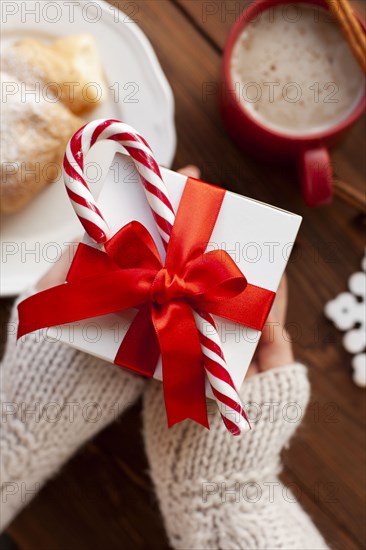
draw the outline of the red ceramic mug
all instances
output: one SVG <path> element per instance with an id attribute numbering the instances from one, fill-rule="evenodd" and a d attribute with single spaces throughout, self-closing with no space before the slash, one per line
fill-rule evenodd
<path id="1" fill-rule="evenodd" d="M 220 108 L 224 122 L 229 133 L 239 146 L 261 159 L 268 160 L 282 161 L 291 160 L 297 162 L 305 202 L 310 206 L 319 206 L 330 202 L 333 194 L 332 175 L 332 168 L 328 148 L 338 143 L 354 122 L 364 113 L 366 105 L 366 89 L 352 113 L 343 120 L 323 131 L 304 135 L 287 135 L 266 126 L 252 116 L 249 110 L 240 101 L 235 91 L 235 84 L 232 79 L 231 70 L 231 62 L 232 52 L 237 40 L 247 24 L 266 10 L 279 5 L 294 4 L 294 0 L 255 0 L 242 14 L 230 32 L 225 48 L 223 63 L 222 90 L 220 96 Z M 300 4 L 308 4 L 318 6 L 328 10 L 326 0 L 301 0 Z M 365 30 L 366 24 L 357 13 L 356 15 Z"/>

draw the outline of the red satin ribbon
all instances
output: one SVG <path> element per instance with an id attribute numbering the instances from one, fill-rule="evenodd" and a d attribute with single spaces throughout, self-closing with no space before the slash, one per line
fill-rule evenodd
<path id="1" fill-rule="evenodd" d="M 18 338 L 25 334 L 42 328 L 70 323 L 135 307 L 139 310 L 117 352 L 115 363 L 148 376 L 153 376 L 160 353 L 162 357 L 164 394 L 169 426 L 189 417 L 208 428 L 205 394 L 205 378 L 199 338 L 192 310 L 206 311 L 258 330 L 262 329 L 276 294 L 268 290 L 249 284 L 231 257 L 224 250 L 205 251 L 217 219 L 225 193 L 223 189 L 206 185 L 202 188 L 202 182 L 189 177 L 180 203 L 167 251 L 165 266 L 163 266 L 154 241 L 144 226 L 134 220 L 125 226 L 105 244 L 105 253 L 80 243 L 65 283 L 29 297 L 18 305 L 19 315 Z"/>

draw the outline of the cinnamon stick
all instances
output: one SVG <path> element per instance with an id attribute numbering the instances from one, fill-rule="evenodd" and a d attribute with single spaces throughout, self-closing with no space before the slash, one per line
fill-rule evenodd
<path id="1" fill-rule="evenodd" d="M 364 30 L 357 19 L 349 2 L 349 0 L 327 0 L 327 3 L 331 12 L 337 20 L 345 38 L 349 44 L 362 70 L 366 75 L 366 38 Z"/>
<path id="2" fill-rule="evenodd" d="M 354 208 L 362 213 L 366 213 L 366 195 L 360 190 L 355 188 L 348 183 L 335 178 L 333 183 L 334 187 L 334 194 L 341 200 L 350 206 Z"/>

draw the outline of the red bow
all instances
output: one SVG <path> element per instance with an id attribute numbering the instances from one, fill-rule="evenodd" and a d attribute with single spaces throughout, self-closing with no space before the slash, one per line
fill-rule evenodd
<path id="1" fill-rule="evenodd" d="M 19 303 L 19 321 L 18 338 L 37 329 L 74 322 L 135 307 L 139 310 L 117 352 L 114 363 L 148 376 L 153 376 L 160 353 L 162 357 L 164 394 L 169 426 L 188 418 L 208 427 L 205 394 L 205 377 L 199 337 L 192 309 L 209 312 L 258 330 L 262 329 L 274 298 L 274 292 L 247 283 L 246 279 L 230 256 L 223 250 L 205 252 L 225 194 L 225 190 L 204 184 L 189 177 L 182 197 L 167 250 L 166 261 L 164 267 L 152 237 L 139 222 L 133 221 L 125 226 L 105 244 L 105 252 L 80 243 L 65 283 L 37 294 Z"/>

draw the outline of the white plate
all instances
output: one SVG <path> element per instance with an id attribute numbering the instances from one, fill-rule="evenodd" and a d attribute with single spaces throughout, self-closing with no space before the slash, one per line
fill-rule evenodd
<path id="1" fill-rule="evenodd" d="M 64 35 L 85 32 L 93 34 L 97 42 L 109 89 L 106 101 L 92 113 L 90 119 L 105 118 L 117 118 L 131 124 L 146 138 L 153 150 L 159 164 L 170 168 L 175 153 L 176 139 L 174 120 L 174 102 L 171 89 L 164 75 L 150 43 L 134 21 L 130 17 L 103 1 L 56 2 L 28 1 L 9 2 L 12 13 L 3 13 L 3 27 L 1 41 L 2 50 L 11 42 L 29 36 L 50 40 Z M 36 282 L 41 275 L 56 261 L 72 239 L 82 235 L 82 228 L 73 211 L 66 194 L 61 178 L 43 191 L 24 209 L 17 214 L 5 217 L 1 221 L 1 267 L 0 296 L 16 295 Z M 97 144 L 95 149 L 104 147 L 104 165 L 98 168 L 93 164 L 94 150 L 88 156 L 90 185 L 97 195 L 115 152 L 114 144 Z M 135 3 L 126 3 L 130 16 L 138 20 Z M 120 181 L 129 174 L 115 174 Z"/>

